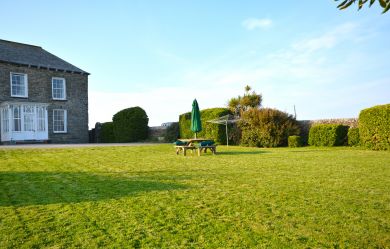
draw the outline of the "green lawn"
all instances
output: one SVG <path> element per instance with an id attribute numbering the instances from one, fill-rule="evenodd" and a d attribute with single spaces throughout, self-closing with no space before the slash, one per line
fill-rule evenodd
<path id="1" fill-rule="evenodd" d="M 262 149 L 219 146 L 219 155 L 191 156 L 176 156 L 171 145 L 139 147 L 110 147 L 100 148 L 0 150 L 0 248 L 70 248 L 74 247 L 157 248 L 280 248 L 284 247 L 305 248 L 390 248 L 390 153 L 347 148 L 332 148 Z"/>

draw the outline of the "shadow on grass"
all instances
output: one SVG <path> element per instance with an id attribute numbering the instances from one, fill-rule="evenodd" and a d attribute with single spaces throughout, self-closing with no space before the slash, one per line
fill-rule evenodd
<path id="1" fill-rule="evenodd" d="M 217 155 L 254 155 L 258 154 L 271 153 L 268 151 L 262 151 L 258 150 L 260 151 L 223 151 L 221 152 L 217 151 Z"/>
<path id="2" fill-rule="evenodd" d="M 286 152 L 293 153 L 310 153 L 317 152 L 322 151 L 320 152 L 327 151 L 332 151 L 328 148 L 323 148 L 319 147 L 315 148 L 310 148 L 310 149 L 302 147 L 302 150 L 290 150 Z"/>
<path id="3" fill-rule="evenodd" d="M 114 199 L 122 197 L 134 195 L 138 193 L 153 191 L 161 191 L 181 189 L 185 189 L 187 187 L 179 184 L 163 182 L 153 179 L 117 176 L 113 175 L 97 175 L 80 172 L 6 172 L 0 172 L 0 191 L 2 192 L 0 196 L 0 206 L 16 206 L 39 205 L 61 203 L 76 203 L 86 201 L 95 201 L 107 199 Z"/>

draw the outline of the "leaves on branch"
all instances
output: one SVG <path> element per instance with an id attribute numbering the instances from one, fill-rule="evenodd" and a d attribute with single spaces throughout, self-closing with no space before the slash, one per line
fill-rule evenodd
<path id="1" fill-rule="evenodd" d="M 336 7 L 339 8 L 341 10 L 343 10 L 347 8 L 356 2 L 358 2 L 358 10 L 359 10 L 369 1 L 367 0 L 342 0 L 342 2 Z M 387 12 L 390 8 L 390 0 L 378 0 L 380 5 L 383 9 L 383 10 L 382 14 Z M 369 4 L 369 8 L 370 7 L 374 4 L 376 0 L 370 0 Z M 335 0 L 337 2 L 341 0 Z"/>

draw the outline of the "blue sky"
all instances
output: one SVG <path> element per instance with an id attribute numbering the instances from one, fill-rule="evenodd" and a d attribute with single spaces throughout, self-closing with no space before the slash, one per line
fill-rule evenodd
<path id="1" fill-rule="evenodd" d="M 355 5 L 345 11 L 339 11 L 333 0 L 315 1 L 311 0 L 289 1 L 239 1 L 226 0 L 168 1 L 72 1 L 34 1 L 2 0 L 0 4 L 0 39 L 38 45 L 90 73 L 89 82 L 90 127 L 96 122 L 110 121 L 113 114 L 126 107 L 139 106 L 145 109 L 149 117 L 151 126 L 170 121 L 177 121 L 179 114 L 190 111 L 192 100 L 197 97 L 201 109 L 225 106 L 229 98 L 242 94 L 245 85 L 250 85 L 257 92 L 263 95 L 263 106 L 276 108 L 293 114 L 295 104 L 298 119 L 313 119 L 347 117 L 357 117 L 361 109 L 390 102 L 390 72 L 389 68 L 390 48 L 390 14 L 381 15 L 380 7 L 365 8 L 358 12 Z"/>

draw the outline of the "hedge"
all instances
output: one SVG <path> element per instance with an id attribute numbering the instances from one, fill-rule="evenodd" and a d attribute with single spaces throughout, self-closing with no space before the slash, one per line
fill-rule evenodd
<path id="1" fill-rule="evenodd" d="M 99 136 L 98 141 L 102 143 L 114 143 L 115 141 L 114 131 L 113 128 L 113 122 L 107 122 L 101 124 Z"/>
<path id="2" fill-rule="evenodd" d="M 218 118 L 232 113 L 226 108 L 211 108 L 209 109 L 205 109 L 200 111 L 203 130 L 196 135 L 199 137 L 204 138 L 208 138 L 213 139 L 216 143 L 221 144 L 226 144 L 226 130 L 225 125 L 215 124 L 207 122 L 206 121 Z M 193 138 L 195 133 L 190 130 L 191 113 L 189 112 L 183 114 L 179 116 L 179 126 L 180 138 Z"/>
<path id="3" fill-rule="evenodd" d="M 390 103 L 385 105 L 380 105 L 365 109 L 360 112 L 359 119 L 359 132 L 361 145 L 367 148 L 375 150 L 390 150 Z"/>
<path id="4" fill-rule="evenodd" d="M 113 128 L 116 142 L 131 142 L 140 141 L 146 139 L 148 135 L 148 121 L 149 121 L 148 117 L 143 109 L 137 106 L 138 107 L 133 107 L 122 110 L 117 113 L 113 116 Z"/>
<path id="5" fill-rule="evenodd" d="M 348 133 L 348 145 L 353 146 L 358 146 L 360 143 L 359 128 L 349 128 Z"/>
<path id="6" fill-rule="evenodd" d="M 243 112 L 241 117 L 240 126 L 242 132 L 241 143 L 243 146 L 260 147 L 267 147 L 288 146 L 288 137 L 292 135 L 299 135 L 299 130 L 298 123 L 294 117 L 289 114 L 276 109 L 268 108 L 255 109 L 254 108 Z"/>
<path id="7" fill-rule="evenodd" d="M 348 126 L 341 125 L 337 124 L 319 124 L 311 127 L 309 133 L 309 137 L 308 141 L 309 145 L 320 146 L 335 146 L 346 145 L 347 140 Z"/>
<path id="8" fill-rule="evenodd" d="M 173 123 L 167 127 L 166 133 L 165 136 L 165 141 L 168 142 L 172 142 L 176 141 L 179 137 L 179 123 L 177 122 L 175 122 Z"/>
<path id="9" fill-rule="evenodd" d="M 296 135 L 292 135 L 294 136 L 289 136 L 288 139 L 288 146 L 292 148 L 298 147 L 302 147 L 303 146 L 303 142 L 301 137 Z"/>

